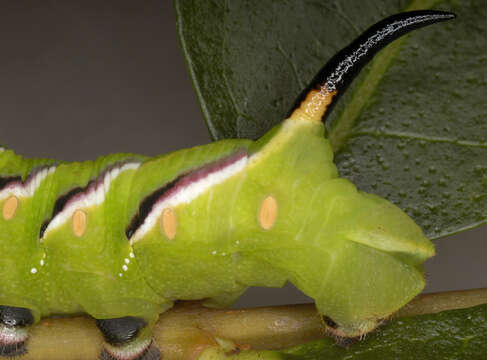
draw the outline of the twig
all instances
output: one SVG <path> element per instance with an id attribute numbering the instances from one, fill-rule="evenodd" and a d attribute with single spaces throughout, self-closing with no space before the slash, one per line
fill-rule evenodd
<path id="1" fill-rule="evenodd" d="M 154 330 L 155 339 L 163 355 L 163 359 L 187 359 L 196 358 L 203 349 L 216 343 L 216 338 L 231 340 L 242 349 L 280 349 L 290 347 L 320 338 L 325 336 L 322 324 L 313 304 L 267 307 L 237 310 L 218 310 L 206 309 L 197 302 L 179 304 L 161 316 Z M 77 359 L 81 360 L 98 358 L 102 343 L 102 337 L 91 318 L 81 317 L 46 319 L 33 327 L 28 345 L 29 352 L 23 359 L 39 360 L 43 359 L 56 360 Z M 395 314 L 393 318 L 413 316 L 469 307 L 487 303 L 487 289 L 469 290 L 420 295 Z"/>

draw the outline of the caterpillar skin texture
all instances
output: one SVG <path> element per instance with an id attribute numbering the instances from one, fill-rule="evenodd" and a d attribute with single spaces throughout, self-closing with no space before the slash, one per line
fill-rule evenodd
<path id="1" fill-rule="evenodd" d="M 25 327 L 41 318 L 55 314 L 86 313 L 94 317 L 106 340 L 102 359 L 157 359 L 160 355 L 151 338 L 151 329 L 159 314 L 170 308 L 176 300 L 206 299 L 205 305 L 216 307 L 228 306 L 250 286 L 282 287 L 287 280 L 313 299 L 331 333 L 339 337 L 361 337 L 417 295 L 424 287 L 422 263 L 434 254 L 434 247 L 415 223 L 400 208 L 377 196 L 361 192 L 349 181 L 339 177 L 322 119 L 362 66 L 384 45 L 412 29 L 452 18 L 453 14 L 436 11 L 420 11 L 395 15 L 375 25 L 330 61 L 300 98 L 290 116 L 257 141 L 243 140 L 225 140 L 152 158 L 131 154 L 110 155 L 94 161 L 66 163 L 45 159 L 24 159 L 10 150 L 0 149 L 0 277 L 2 284 L 0 291 L 0 334 L 15 334 L 4 345 L 3 355 L 17 355 L 25 351 L 13 351 L 12 344 L 23 345 L 27 338 Z"/>

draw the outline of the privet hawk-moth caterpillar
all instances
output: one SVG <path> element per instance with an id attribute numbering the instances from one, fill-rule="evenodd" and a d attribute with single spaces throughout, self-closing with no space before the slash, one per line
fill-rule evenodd
<path id="1" fill-rule="evenodd" d="M 46 159 L 25 159 L 10 150 L 0 148 L 0 305 L 0 354 L 6 356 L 21 355 L 27 350 L 28 326 L 47 316 L 85 312 L 94 317 L 106 340 L 100 356 L 104 359 L 160 359 L 160 354 L 151 337 L 151 329 L 157 318 L 177 300 L 205 299 L 206 306 L 227 307 L 249 286 L 281 287 L 287 280 L 313 299 L 329 331 L 337 337 L 350 338 L 364 335 L 419 293 L 424 287 L 422 263 L 434 254 L 434 247 L 415 223 L 397 207 L 380 197 L 358 191 L 350 181 L 339 177 L 330 144 L 325 135 L 324 120 L 337 100 L 363 66 L 385 45 L 411 30 L 455 17 L 452 13 L 425 10 L 397 14 L 377 23 L 336 55 L 325 65 L 298 99 L 289 117 L 258 140 L 225 140 L 152 158 L 131 154 L 108 155 L 95 161 L 67 163 Z"/>

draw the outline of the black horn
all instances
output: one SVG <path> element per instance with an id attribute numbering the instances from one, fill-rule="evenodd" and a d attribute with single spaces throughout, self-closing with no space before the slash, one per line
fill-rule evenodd
<path id="1" fill-rule="evenodd" d="M 421 10 L 395 14 L 373 25 L 357 38 L 352 43 L 332 57 L 318 73 L 307 88 L 299 96 L 291 113 L 300 108 L 319 109 L 312 116 L 320 116 L 324 122 L 331 109 L 358 73 L 374 56 L 380 50 L 392 41 L 413 30 L 435 23 L 452 19 L 456 17 L 455 13 L 432 10 Z M 309 106 L 311 101 L 314 106 Z M 325 102 L 324 106 L 319 102 Z"/>

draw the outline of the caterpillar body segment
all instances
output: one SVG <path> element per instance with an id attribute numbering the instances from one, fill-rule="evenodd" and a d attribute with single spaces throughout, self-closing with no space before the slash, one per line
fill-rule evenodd
<path id="1" fill-rule="evenodd" d="M 5 255 L 0 260 L 0 322 L 0 336 L 7 332 L 13 333 L 14 345 L 5 343 L 3 355 L 18 355 L 27 338 L 25 326 L 46 316 L 84 312 L 94 317 L 105 338 L 101 359 L 158 359 L 160 354 L 151 337 L 151 330 L 159 314 L 171 307 L 175 300 L 205 299 L 206 306 L 220 307 L 229 305 L 249 286 L 281 287 L 288 280 L 315 300 L 317 308 L 330 332 L 338 337 L 351 338 L 364 335 L 419 293 L 424 287 L 422 263 L 434 254 L 434 247 L 415 223 L 396 206 L 377 196 L 360 192 L 350 181 L 339 177 L 330 143 L 325 136 L 324 118 L 356 73 L 381 48 L 398 36 L 418 27 L 454 17 L 447 12 L 425 11 L 399 14 L 377 24 L 325 65 L 289 117 L 258 140 L 226 140 L 153 158 L 130 154 L 109 155 L 92 162 L 63 163 L 51 160 L 23 159 L 9 150 L 0 151 L 0 249 Z M 1 316 L 2 307 L 33 321 L 10 323 Z"/>
<path id="2" fill-rule="evenodd" d="M 172 179 L 224 157 L 245 146 L 249 141 L 224 141 L 151 159 L 131 154 L 119 154 L 101 158 L 95 162 L 65 163 L 43 160 L 22 159 L 10 150 L 3 152 L 0 156 L 6 170 L 2 177 L 0 208 L 5 209 L 12 197 L 16 199 L 17 207 L 12 216 L 0 217 L 0 246 L 3 253 L 17 255 L 1 258 L 0 277 L 8 282 L 0 291 L 1 303 L 7 306 L 14 306 L 29 310 L 37 322 L 41 317 L 57 314 L 87 313 L 98 319 L 115 319 L 129 316 L 145 320 L 149 329 L 140 332 L 137 342 L 143 352 L 150 343 L 150 328 L 159 314 L 171 306 L 175 298 L 165 298 L 155 292 L 143 277 L 133 248 L 126 234 L 133 218 L 137 217 L 143 201 L 130 202 L 133 194 L 145 199 Z"/>

